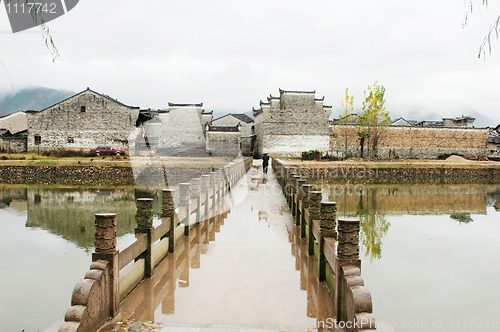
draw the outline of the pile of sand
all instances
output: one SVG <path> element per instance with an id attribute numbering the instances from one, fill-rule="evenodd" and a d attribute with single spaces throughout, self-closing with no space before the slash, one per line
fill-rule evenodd
<path id="1" fill-rule="evenodd" d="M 452 155 L 446 159 L 447 162 L 456 163 L 467 163 L 471 162 L 471 161 L 460 156 L 454 155 Z"/>

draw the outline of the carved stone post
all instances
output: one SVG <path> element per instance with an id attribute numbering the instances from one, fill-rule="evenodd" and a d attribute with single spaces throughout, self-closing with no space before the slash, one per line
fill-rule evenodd
<path id="1" fill-rule="evenodd" d="M 289 170 L 289 172 L 286 183 L 286 189 L 287 201 L 290 209 L 292 210 L 293 198 L 293 188 L 294 182 L 295 182 L 293 178 L 295 175 L 295 173 L 291 170 Z"/>
<path id="2" fill-rule="evenodd" d="M 301 178 L 297 180 L 296 188 L 297 194 L 297 203 L 296 208 L 295 221 L 296 225 L 300 225 L 300 223 L 302 216 L 303 211 L 300 209 L 300 205 L 302 205 L 298 203 L 303 201 L 304 192 L 302 186 L 307 182 Z"/>
<path id="3" fill-rule="evenodd" d="M 175 251 L 175 231 L 177 227 L 178 220 L 175 211 L 175 202 L 174 204 L 175 196 L 175 189 L 162 189 L 162 222 L 166 222 L 167 217 L 170 219 L 170 231 L 168 232 L 169 242 L 169 252 L 172 253 Z"/>
<path id="4" fill-rule="evenodd" d="M 351 219 L 347 218 L 343 218 L 338 220 L 338 243 L 337 254 L 339 261 L 347 262 L 355 262 L 359 261 L 359 242 L 360 220 L 356 218 Z"/>
<path id="5" fill-rule="evenodd" d="M 359 258 L 359 241 L 360 219 L 343 218 L 338 220 L 338 233 L 337 256 L 336 279 L 336 286 L 335 295 L 337 310 L 337 318 L 340 320 L 346 320 L 346 304 L 348 300 L 346 292 L 348 287 L 345 280 L 347 276 L 361 276 L 361 262 Z"/>
<path id="6" fill-rule="evenodd" d="M 214 217 L 217 213 L 216 214 L 217 198 L 217 175 L 214 171 L 209 173 L 210 179 L 209 191 L 211 194 L 211 198 L 212 196 L 211 202 L 211 207 L 210 205 L 212 217 L 213 215 Z"/>
<path id="7" fill-rule="evenodd" d="M 309 210 L 310 218 L 308 226 L 308 255 L 314 255 L 314 243 L 313 224 L 314 224 L 313 220 L 320 220 L 320 203 L 322 199 L 322 195 L 321 191 L 311 191 L 310 193 Z"/>
<path id="8" fill-rule="evenodd" d="M 110 314 L 112 318 L 118 313 L 119 307 L 119 268 L 118 261 L 119 253 L 116 249 L 116 213 L 102 213 L 98 214 L 95 214 L 95 253 L 92 254 L 92 261 L 95 262 L 99 260 L 104 260 L 109 262 L 111 271 L 110 276 L 109 290 L 110 298 Z"/>
<path id="9" fill-rule="evenodd" d="M 297 197 L 298 193 L 298 182 L 301 178 L 302 177 L 298 175 L 294 175 L 292 178 L 291 184 L 292 196 L 292 204 L 291 209 L 292 207 L 291 213 L 292 211 L 292 216 L 296 216 L 297 214 L 297 209 L 298 201 Z"/>
<path id="10" fill-rule="evenodd" d="M 302 186 L 303 194 L 303 202 L 302 206 L 303 208 L 302 213 L 303 215 L 303 213 L 305 209 L 309 209 L 310 205 L 310 192 L 312 191 L 313 185 L 304 185 Z M 305 238 L 306 236 L 306 221 L 304 215 L 303 216 L 302 214 L 300 222 L 300 226 L 301 238 Z"/>
<path id="11" fill-rule="evenodd" d="M 319 250 L 318 275 L 319 281 L 324 281 L 326 276 L 326 259 L 324 254 L 325 238 L 330 237 L 337 239 L 336 229 L 336 220 L 337 202 L 321 202 L 320 213 L 320 229 Z M 336 269 L 333 266 L 332 269 Z"/>
<path id="12" fill-rule="evenodd" d="M 209 211 L 209 188 L 210 176 L 205 174 L 201 176 L 201 182 L 200 186 L 201 196 L 202 201 L 204 201 L 203 215 L 202 220 L 206 220 L 210 218 Z"/>
<path id="13" fill-rule="evenodd" d="M 179 186 L 179 207 L 185 209 L 186 213 L 185 217 L 179 222 L 181 223 L 185 226 L 184 233 L 187 237 L 189 235 L 190 231 L 190 211 L 189 207 L 190 203 L 190 198 L 191 184 L 189 183 L 180 183 Z"/>
<path id="14" fill-rule="evenodd" d="M 200 211 L 201 207 L 200 204 L 201 196 L 200 198 L 201 190 L 200 188 L 201 184 L 201 179 L 199 178 L 192 178 L 191 181 L 191 193 L 190 191 L 191 200 L 196 202 L 197 203 L 196 212 L 196 224 L 199 224 L 201 216 L 200 215 Z"/>
<path id="15" fill-rule="evenodd" d="M 153 246 L 154 242 L 153 235 L 153 228 L 152 224 L 153 216 L 153 207 L 152 209 L 153 199 L 151 198 L 138 198 L 137 201 L 137 210 L 136 214 L 137 226 L 135 230 L 136 235 L 141 234 L 145 234 L 147 238 L 147 248 L 142 256 L 145 260 L 145 278 L 151 278 L 154 274 L 153 251 Z"/>
<path id="16" fill-rule="evenodd" d="M 104 213 L 102 214 L 95 214 L 95 249 L 96 253 L 107 253 L 115 251 L 117 243 L 116 240 L 116 213 Z"/>

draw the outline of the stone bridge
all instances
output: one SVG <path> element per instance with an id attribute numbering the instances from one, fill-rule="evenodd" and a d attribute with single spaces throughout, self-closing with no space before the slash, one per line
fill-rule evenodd
<path id="1" fill-rule="evenodd" d="M 116 214 L 96 214 L 96 248 L 89 271 L 76 285 L 60 332 L 123 331 L 155 330 L 168 331 L 278 331 L 286 326 L 288 331 L 301 331 L 306 326 L 312 330 L 343 331 L 384 330 L 377 327 L 372 311 L 371 296 L 362 279 L 358 245 L 359 219 L 336 219 L 336 202 L 322 202 L 321 194 L 277 160 L 272 161 L 274 172 L 264 176 L 256 161 L 245 159 L 179 185 L 178 189 L 164 189 L 162 219 L 154 221 L 151 198 L 137 198 L 137 214 L 136 241 L 123 250 L 116 250 Z M 297 306 L 304 306 L 304 312 L 298 315 Z M 308 301 L 300 300 L 305 293 Z M 290 265 L 290 255 L 295 262 Z M 284 244 L 277 240 L 285 238 Z"/>

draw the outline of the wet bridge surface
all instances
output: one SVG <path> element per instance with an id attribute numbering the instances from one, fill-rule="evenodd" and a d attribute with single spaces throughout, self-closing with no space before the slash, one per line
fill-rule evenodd
<path id="1" fill-rule="evenodd" d="M 307 255 L 304 241 L 296 228 L 281 190 L 272 173 L 264 176 L 256 161 L 254 165 L 232 190 L 232 198 L 227 201 L 227 209 L 217 217 L 199 224 L 191 232 L 178 246 L 174 254 L 169 254 L 155 269 L 154 277 L 143 281 L 124 301 L 114 322 L 105 327 L 103 331 L 177 331 L 182 332 L 235 331 L 315 331 L 317 326 L 327 326 L 335 316 L 332 299 L 327 288 L 317 281 L 317 268 L 314 258 Z"/>

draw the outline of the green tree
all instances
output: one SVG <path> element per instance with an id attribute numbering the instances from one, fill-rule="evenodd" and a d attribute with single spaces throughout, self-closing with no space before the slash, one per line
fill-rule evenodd
<path id="1" fill-rule="evenodd" d="M 385 88 L 375 82 L 372 86 L 368 86 L 368 90 L 363 91 L 365 99 L 359 114 L 358 124 L 362 128 L 362 132 L 366 132 L 370 134 L 370 136 L 363 134 L 365 138 L 369 138 L 369 146 L 372 157 L 377 157 L 377 149 L 380 138 L 385 129 L 385 127 L 391 123 L 389 112 L 385 109 L 385 101 L 384 97 L 385 93 Z"/>
<path id="2" fill-rule="evenodd" d="M 349 127 L 350 121 L 351 121 L 351 117 L 354 112 L 354 108 L 353 104 L 354 96 L 349 96 L 348 89 L 347 87 L 345 90 L 345 98 L 341 102 L 343 111 L 340 116 L 339 119 L 340 128 L 341 132 L 344 137 L 345 141 L 344 143 L 345 147 L 345 158 L 348 158 L 348 142 L 351 131 Z"/>

